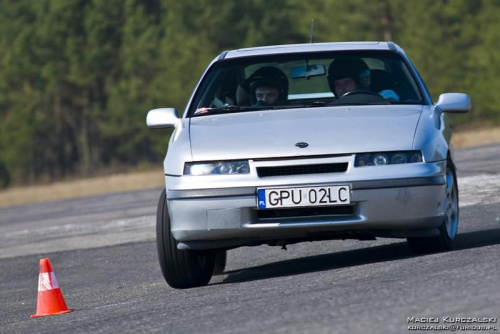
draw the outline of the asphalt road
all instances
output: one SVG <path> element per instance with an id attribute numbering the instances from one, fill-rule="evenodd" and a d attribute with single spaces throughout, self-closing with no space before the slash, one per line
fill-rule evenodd
<path id="1" fill-rule="evenodd" d="M 279 333 L 407 333 L 409 325 L 474 326 L 494 326 L 496 330 L 475 331 L 457 329 L 462 333 L 500 332 L 500 323 L 446 323 L 456 317 L 497 321 L 500 317 L 500 163 L 500 145 L 456 150 L 461 201 L 461 219 L 455 251 L 416 257 L 408 249 L 403 239 L 381 239 L 374 241 L 335 241 L 306 243 L 288 246 L 288 251 L 266 246 L 236 249 L 228 252 L 228 264 L 224 275 L 214 277 L 207 287 L 185 290 L 172 290 L 162 278 L 157 260 L 155 238 L 155 213 L 159 189 L 5 208 L 0 209 L 0 333 Z M 36 310 L 39 258 L 50 258 L 67 303 L 75 312 L 63 315 L 31 319 Z M 440 323 L 419 323 L 414 320 L 430 317 Z"/>

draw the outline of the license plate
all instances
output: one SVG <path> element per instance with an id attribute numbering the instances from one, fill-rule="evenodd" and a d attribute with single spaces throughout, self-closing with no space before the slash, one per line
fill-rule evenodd
<path id="1" fill-rule="evenodd" d="M 292 188 L 270 189 L 257 189 L 258 208 L 261 209 L 280 208 L 295 207 L 318 206 L 322 206 L 343 205 L 350 204 L 350 191 L 349 186 L 330 186 L 326 187 L 314 187 Z"/>

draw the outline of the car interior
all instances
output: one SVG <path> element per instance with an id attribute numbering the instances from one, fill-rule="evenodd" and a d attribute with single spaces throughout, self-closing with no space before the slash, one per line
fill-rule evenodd
<path id="1" fill-rule="evenodd" d="M 305 59 L 301 60 L 293 59 L 289 61 L 268 61 L 258 62 L 254 59 L 250 62 L 239 61 L 233 64 L 229 60 L 226 66 L 219 66 L 205 78 L 201 91 L 203 95 L 195 97 L 196 112 L 202 110 L 230 107 L 249 107 L 253 106 L 250 88 L 250 82 L 254 73 L 263 67 L 274 67 L 282 71 L 286 76 L 289 85 L 288 94 L 285 105 L 298 107 L 315 105 L 362 104 L 422 104 L 422 98 L 412 75 L 402 60 L 392 58 L 358 57 L 364 61 L 370 70 L 371 80 L 369 90 L 360 91 L 344 101 L 341 97 L 336 97 L 329 87 L 328 80 L 328 67 L 332 62 L 332 58 L 320 58 L 312 60 Z M 382 98 L 375 98 L 376 93 L 386 90 L 391 90 L 399 97 L 399 101 L 393 100 L 386 101 Z"/>

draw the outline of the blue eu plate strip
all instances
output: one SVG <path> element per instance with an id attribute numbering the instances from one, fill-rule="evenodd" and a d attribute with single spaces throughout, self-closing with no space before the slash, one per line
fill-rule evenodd
<path id="1" fill-rule="evenodd" d="M 259 189 L 258 192 L 258 208 L 260 209 L 264 209 L 266 208 L 266 204 L 265 191 L 264 189 Z"/>

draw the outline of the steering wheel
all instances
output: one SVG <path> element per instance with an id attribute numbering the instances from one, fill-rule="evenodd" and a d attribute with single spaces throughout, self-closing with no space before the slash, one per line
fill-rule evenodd
<path id="1" fill-rule="evenodd" d="M 344 94 L 344 95 L 329 103 L 332 105 L 353 104 L 351 105 L 362 104 L 390 104 L 390 101 L 386 99 L 377 93 L 370 90 L 353 90 Z"/>

